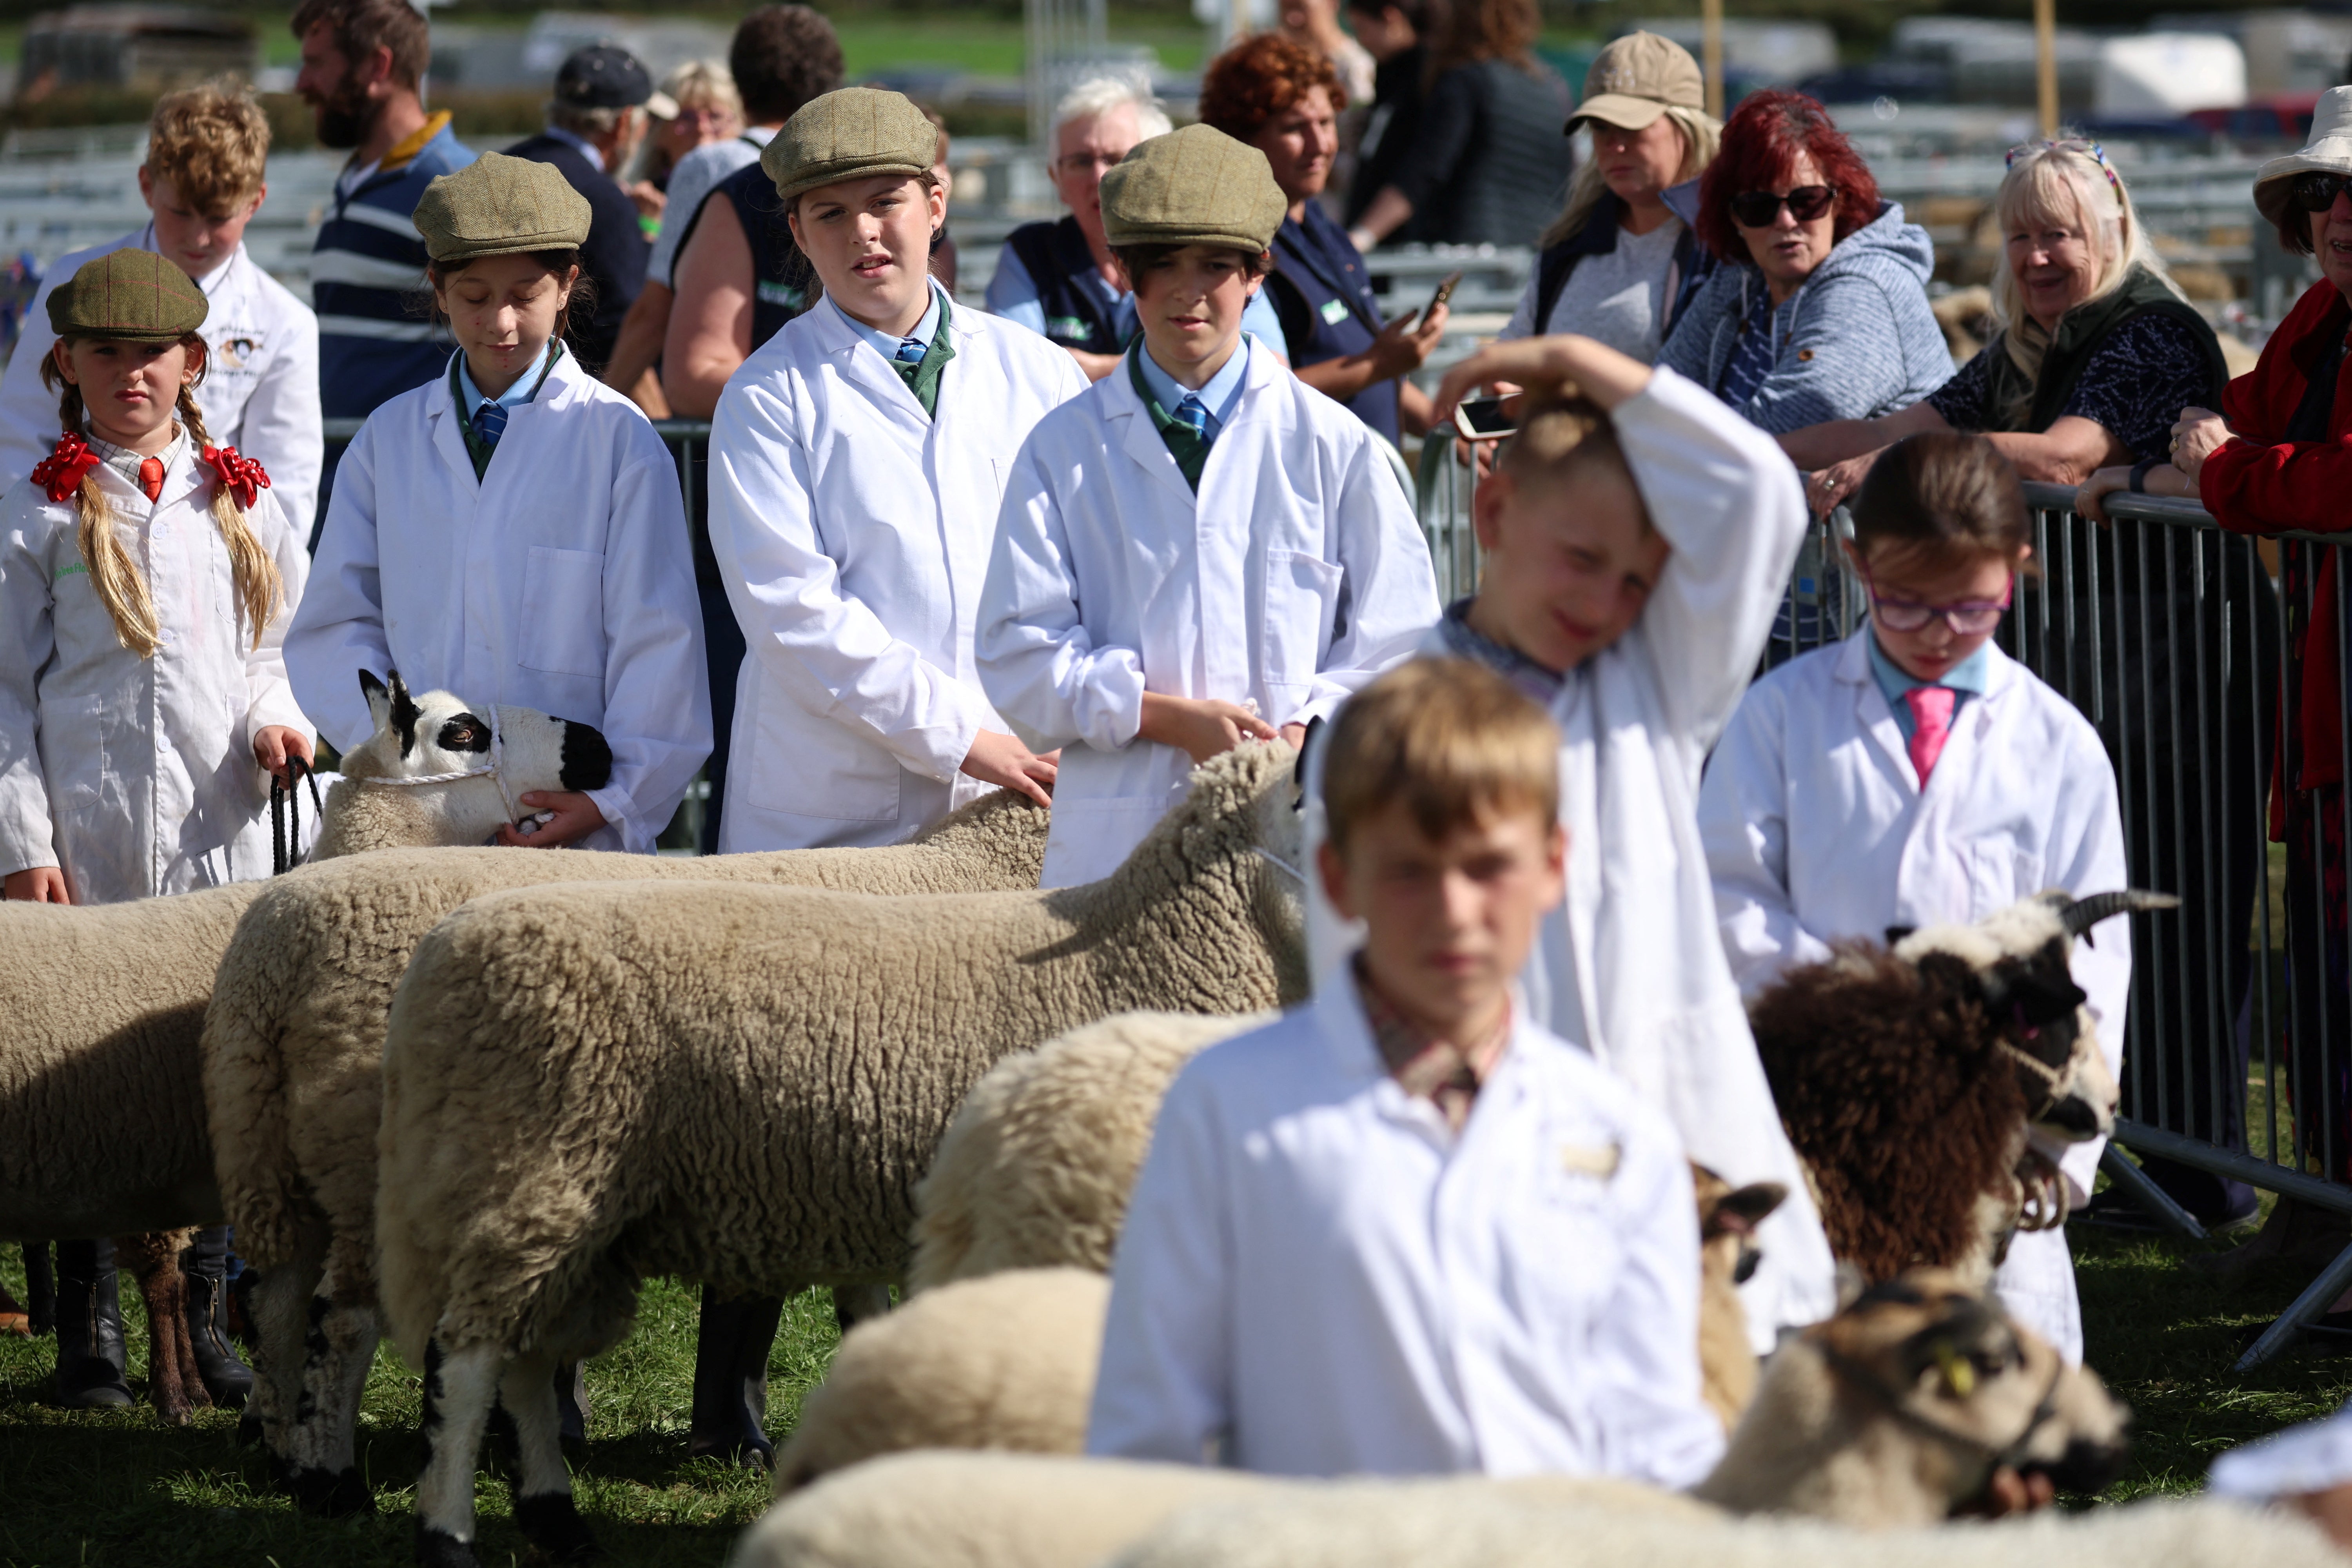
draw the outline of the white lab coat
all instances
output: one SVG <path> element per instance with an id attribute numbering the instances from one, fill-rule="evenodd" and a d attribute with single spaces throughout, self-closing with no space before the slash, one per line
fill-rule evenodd
<path id="1" fill-rule="evenodd" d="M 1138 741 L 1143 691 L 1247 702 L 1273 725 L 1328 715 L 1345 696 L 1411 654 L 1439 613 L 1427 545 L 1379 446 L 1354 414 L 1298 381 L 1273 354 L 1252 350 L 1238 403 L 1208 456 L 1196 498 L 1122 366 L 1040 423 L 1023 449 L 1004 500 L 976 642 L 982 684 L 1016 734 L 1036 750 L 1064 747 L 1042 886 L 1068 886 L 1109 875 L 1185 793 L 1193 763 L 1179 748 Z"/>
<path id="2" fill-rule="evenodd" d="M 195 397 L 214 444 L 233 447 L 261 463 L 272 481 L 270 492 L 304 543 L 310 536 L 323 458 L 317 323 L 311 310 L 257 266 L 241 243 L 228 259 L 197 282 L 208 300 L 208 314 L 200 330 L 210 349 L 207 372 Z M 46 302 L 57 285 L 88 261 L 122 248 L 157 250 L 152 223 L 111 243 L 67 254 L 48 268 L 25 318 L 26 330 L 0 380 L 0 475 L 21 477 L 48 454 L 58 437 L 58 397 L 40 384 L 40 364 L 52 343 Z"/>
<path id="3" fill-rule="evenodd" d="M 650 853 L 710 748 L 711 728 L 699 616 L 676 463 L 635 405 L 592 379 L 568 353 L 558 358 L 533 402 L 513 407 L 491 463 L 477 482 L 447 373 L 381 405 L 367 420 L 340 463 L 311 587 L 287 637 L 286 664 L 297 696 L 329 740 L 346 751 L 373 732 L 357 673 L 398 670 L 413 690 L 449 689 L 470 702 L 521 705 L 598 727 L 614 753 L 611 783 L 589 794 L 608 823 L 583 846 Z"/>
<path id="4" fill-rule="evenodd" d="M 1723 1452 L 1723 1431 L 1701 1402 L 1696 1348 L 1699 1248 L 1689 1172 L 1670 1126 L 1587 1056 L 1522 1020 L 1457 1139 L 1432 1103 L 1410 1097 L 1382 1068 L 1353 984 L 1341 984 L 1262 1030 L 1212 1047 L 1183 1068 L 1163 1102 L 1115 1253 L 1112 1292 L 1087 1440 L 1091 1454 L 1199 1464 L 1213 1444 L 1238 1468 L 1293 1475 L 1560 1472 L 1614 1476 L 1675 1489 L 1700 1479 Z"/>
<path id="5" fill-rule="evenodd" d="M 1866 631 L 1792 661 L 1757 683 L 1727 730 L 1709 765 L 1699 814 L 1724 949 L 1743 990 L 1752 996 L 1790 966 L 1827 958 L 1829 941 L 1857 937 L 1882 940 L 1888 927 L 1971 921 L 2050 887 L 2086 895 L 2128 885 L 2115 775 L 2096 732 L 2072 705 L 1992 645 L 1986 691 L 1964 702 L 1923 793 L 1898 724 L 1872 671 Z M 2018 1236 L 1995 1282 L 2011 1310 L 2079 1363 L 2083 1342 L 2073 1274 L 2063 1229 Z M 2088 997 L 2109 1068 L 2120 1076 L 2131 963 L 2128 921 L 2110 920 L 2074 950 L 2073 972 Z M 2065 1173 L 2074 1204 L 2087 1202 L 2103 1143 L 2047 1144 Z"/>
<path id="6" fill-rule="evenodd" d="M 309 569 L 302 534 L 290 526 L 269 490 L 261 491 L 248 521 L 283 577 L 286 597 L 256 647 L 242 616 L 226 543 L 208 509 L 215 479 L 189 442 L 168 469 L 156 503 L 107 465 L 93 468 L 132 561 L 148 581 L 160 625 L 161 645 L 151 659 L 126 650 L 94 590 L 77 542 L 78 511 L 20 478 L 0 499 L 0 872 L 60 866 L 76 903 L 111 903 L 269 876 L 272 864 L 267 774 L 254 759 L 253 736 L 274 724 L 310 732 L 287 683 L 280 647 Z"/>
<path id="7" fill-rule="evenodd" d="M 992 787 L 959 771 L 980 730 L 1010 732 L 979 687 L 972 638 L 1001 497 L 1023 441 L 1041 417 L 1087 384 L 1066 352 L 997 318 L 957 305 L 948 318 L 954 356 L 944 367 L 932 418 L 889 362 L 828 306 L 795 318 L 732 375 L 714 415 L 710 491 L 712 547 L 746 642 L 719 848 L 725 852 L 898 843 Z"/>

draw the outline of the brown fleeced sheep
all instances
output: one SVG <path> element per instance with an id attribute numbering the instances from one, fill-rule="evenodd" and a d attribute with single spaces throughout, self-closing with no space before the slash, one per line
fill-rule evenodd
<path id="1" fill-rule="evenodd" d="M 1245 1477 L 1215 1468 L 1001 1453 L 915 1452 L 885 1457 L 833 1474 L 779 1500 L 739 1544 L 734 1568 L 1083 1568 L 1106 1562 L 1250 1568 L 1374 1564 L 1492 1568 L 1476 1551 L 1487 1516 L 1528 1506 L 1589 1510 L 1589 1527 L 1557 1519 L 1538 1556 L 1530 1538 L 1507 1562 L 1555 1564 L 1568 1542 L 1577 1562 L 1629 1562 L 1601 1544 L 1640 1520 L 1717 1525 L 1717 1550 L 1693 1557 L 1632 1557 L 1636 1563 L 1747 1563 L 1735 1544 L 1763 1522 L 1729 1514 L 1792 1514 L 1853 1532 L 1933 1526 L 1980 1498 L 1995 1460 L 2095 1489 L 2121 1458 L 2126 1415 L 2090 1373 L 2068 1368 L 2052 1347 L 2005 1320 L 1996 1300 L 1962 1289 L 1950 1275 L 1923 1270 L 1866 1294 L 1836 1317 L 1792 1340 L 1769 1363 L 1759 1395 L 1714 1473 L 1688 1497 L 1591 1477 L 1327 1483 Z M 1179 1524 L 1192 1506 L 1251 1506 L 1264 1538 L 1219 1529 L 1213 1545 Z M 1851 1535 L 1832 1561 L 1863 1561 L 1885 1537 Z M 1773 1568 L 1798 1568 L 1812 1559 L 1775 1554 Z"/>
<path id="2" fill-rule="evenodd" d="M 373 1498 L 355 1469 L 355 1427 L 361 1394 L 380 1333 L 375 1263 L 375 1210 L 382 1052 L 393 994 L 417 944 L 440 919 L 478 896 L 516 888 L 583 881 L 739 882 L 888 895 L 1034 889 L 1042 868 L 1047 814 L 1012 792 L 999 791 L 968 805 L 903 846 L 678 858 L 506 849 L 445 849 L 373 858 L 281 879 L 257 899 L 220 963 L 204 1032 L 203 1070 L 221 1195 L 243 1255 L 264 1271 L 253 1299 L 259 1342 L 253 1417 L 283 1482 L 303 1506 L 333 1514 L 367 1509 Z"/>
<path id="3" fill-rule="evenodd" d="M 317 856 L 327 862 L 269 882 L 246 882 L 121 904 L 87 907 L 0 903 L 0 1014 L 10 1021 L 0 1044 L 0 1240 L 42 1241 L 122 1235 L 139 1261 L 167 1247 L 159 1233 L 217 1222 L 225 1214 L 205 1118 L 199 1042 L 215 973 L 242 916 L 266 891 L 334 871 L 333 857 L 408 844 L 460 842 L 446 837 L 373 838 L 351 826 L 349 815 L 398 786 L 344 783 L 331 793 Z M 593 731 L 521 708 L 502 709 L 514 791 L 565 787 L 564 756 L 572 730 L 586 732 L 571 749 L 585 755 L 604 746 Z M 486 825 L 467 785 L 448 784 L 405 792 L 444 801 L 425 817 L 370 818 L 377 832 L 485 837 L 503 816 L 495 806 Z M 170 1344 L 150 1394 L 169 1420 L 210 1403 L 199 1380 L 176 1374 Z M 152 1321 L 178 1323 L 176 1270 L 151 1266 L 140 1272 Z M 447 693 L 429 693 L 405 711 L 427 715 L 432 736 L 461 719 L 488 729 Z M 416 745 L 394 773 L 410 778 L 447 770 L 453 759 L 429 743 Z M 394 730 L 388 692 L 379 716 L 380 738 Z"/>
<path id="4" fill-rule="evenodd" d="M 1046 892 L 873 899 L 793 889 L 625 884 L 518 890 L 475 900 L 439 924 L 418 947 L 394 1002 L 385 1050 L 377 1227 L 384 1310 L 404 1352 L 424 1363 L 429 1459 L 419 1488 L 420 1555 L 440 1564 L 472 1563 L 474 1462 L 493 1398 L 515 1415 L 523 1466 L 516 1516 L 534 1545 L 559 1557 L 588 1549 L 553 1433 L 552 1364 L 607 1347 L 627 1330 L 641 1279 L 658 1272 L 752 1291 L 894 1279 L 906 1270 L 912 1189 L 962 1097 L 995 1060 L 1077 1025 L 1127 1009 L 1246 1012 L 1305 993 L 1297 752 L 1284 743 L 1246 743 L 1194 772 L 1187 796 L 1108 879 Z"/>
<path id="5" fill-rule="evenodd" d="M 2033 896 L 1969 926 L 1935 926 L 1906 936 L 1891 949 L 1861 940 L 1835 944 L 1832 959 L 1790 970 L 1749 1007 L 1759 1053 L 1791 1142 L 1807 1165 L 1834 1254 L 1875 1281 L 1919 1266 L 1954 1268 L 1973 1285 L 1986 1282 L 2028 1204 L 2029 1126 L 2071 1140 L 2105 1134 L 2119 1098 L 2068 964 L 2072 941 L 2099 921 L 2130 910 L 2172 908 L 2168 896 L 2124 891 L 2079 900 L 2059 891 Z M 2063 1205 L 2037 1223 L 2063 1221 Z"/>

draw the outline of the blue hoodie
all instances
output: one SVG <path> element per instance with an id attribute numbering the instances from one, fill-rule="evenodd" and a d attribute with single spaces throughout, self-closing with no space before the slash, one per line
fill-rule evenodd
<path id="1" fill-rule="evenodd" d="M 1776 435 L 1830 420 L 1873 417 L 1915 405 L 1943 384 L 1954 371 L 1946 341 L 1931 312 L 1925 288 L 1935 263 L 1931 240 L 1924 228 L 1906 223 L 1900 204 L 1882 201 L 1876 219 L 1839 242 L 1796 294 L 1773 311 L 1761 271 L 1750 264 L 1718 266 L 1677 320 L 1656 362 L 1717 392 L 1742 324 L 1754 311 L 1759 327 L 1769 321 L 1775 348 L 1773 370 L 1738 411 L 1755 426 Z"/>

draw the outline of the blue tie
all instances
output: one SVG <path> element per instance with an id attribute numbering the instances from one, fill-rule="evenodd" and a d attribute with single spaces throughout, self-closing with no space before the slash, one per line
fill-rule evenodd
<path id="1" fill-rule="evenodd" d="M 508 423 L 509 410 L 500 404 L 486 399 L 477 408 L 473 421 L 474 430 L 478 439 L 486 447 L 495 448 Z"/>
<path id="2" fill-rule="evenodd" d="M 917 338 L 909 337 L 900 342 L 896 356 L 898 362 L 908 364 L 919 364 L 926 353 L 928 345 Z"/>
<path id="3" fill-rule="evenodd" d="M 1205 440 L 1209 438 L 1207 428 L 1207 411 L 1195 395 L 1187 394 L 1171 416 L 1174 423 L 1182 426 Z"/>

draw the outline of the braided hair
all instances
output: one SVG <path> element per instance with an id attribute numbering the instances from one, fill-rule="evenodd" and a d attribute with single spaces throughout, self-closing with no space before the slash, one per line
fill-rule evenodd
<path id="1" fill-rule="evenodd" d="M 94 473 L 84 473 L 74 500 L 79 521 L 77 544 L 97 595 L 113 620 L 121 645 L 143 658 L 152 658 L 159 645 L 159 626 L 151 589 L 123 542 L 111 507 Z M 259 541 L 228 486 L 216 480 L 209 508 L 227 548 L 240 615 L 255 648 L 284 597 L 283 581 L 273 558 Z M 199 333 L 189 332 L 179 342 L 197 362 L 197 371 L 180 385 L 174 412 L 199 450 L 211 445 L 194 394 L 209 363 L 206 345 Z M 68 433 L 89 433 L 88 411 L 79 385 L 65 380 L 57 352 L 45 356 L 40 374 L 45 385 L 58 394 L 60 428 Z"/>

